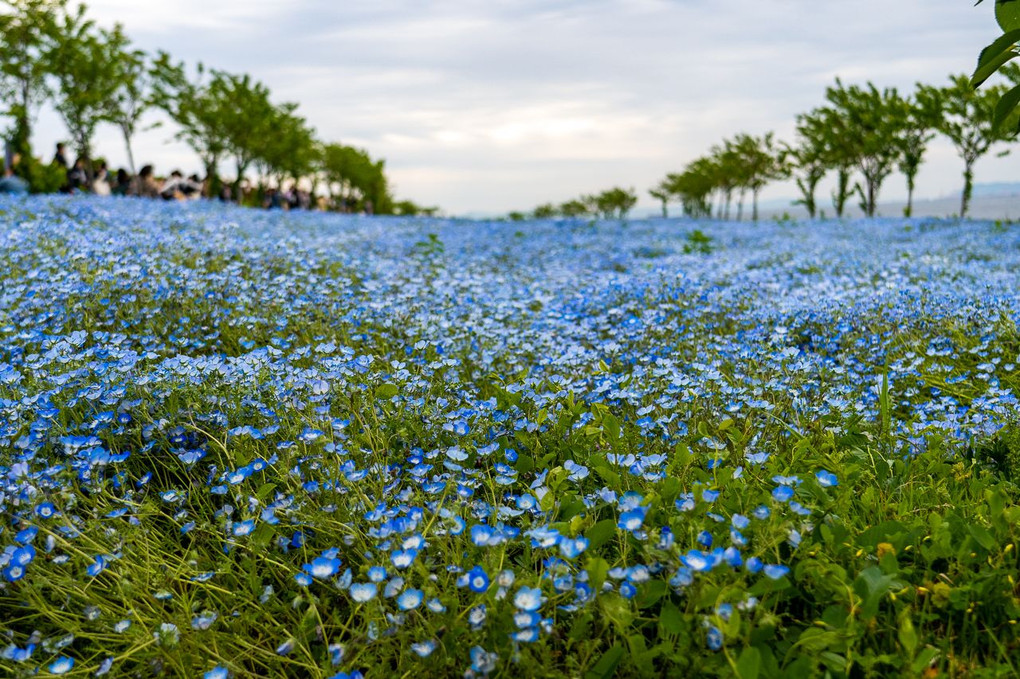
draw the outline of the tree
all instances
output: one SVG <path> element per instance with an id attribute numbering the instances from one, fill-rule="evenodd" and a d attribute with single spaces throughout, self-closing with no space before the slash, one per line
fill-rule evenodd
<path id="1" fill-rule="evenodd" d="M 842 145 L 864 178 L 864 187 L 858 186 L 862 208 L 867 216 L 874 216 L 880 189 L 883 182 L 894 169 L 902 153 L 902 133 L 905 123 L 905 107 L 902 99 L 894 88 L 880 91 L 870 81 L 865 88 L 854 85 L 847 87 L 837 78 L 835 87 L 826 88 L 826 98 L 830 105 L 830 119 L 833 125 L 833 131 L 840 135 Z"/>
<path id="2" fill-rule="evenodd" d="M 538 206 L 533 210 L 532 215 L 535 219 L 546 219 L 554 217 L 557 215 L 557 208 L 553 204 L 549 203 L 547 204 L 543 204 Z"/>
<path id="3" fill-rule="evenodd" d="M 153 83 L 154 101 L 180 128 L 174 137 L 191 147 L 200 158 L 210 183 L 210 189 L 215 190 L 218 183 L 218 169 L 220 161 L 227 152 L 229 141 L 224 119 L 231 112 L 225 112 L 226 103 L 218 90 L 212 88 L 205 78 L 205 68 L 201 63 L 197 64 L 195 78 L 188 78 L 184 63 L 173 63 L 167 53 L 161 51 L 155 60 L 153 69 L 154 79 Z"/>
<path id="4" fill-rule="evenodd" d="M 787 172 L 783 159 L 775 143 L 773 133 L 769 132 L 763 136 L 757 137 L 746 134 L 738 134 L 733 141 L 733 149 L 739 169 L 739 180 L 741 188 L 746 188 L 752 192 L 752 220 L 758 222 L 758 202 L 760 191 L 770 181 L 782 178 Z"/>
<path id="5" fill-rule="evenodd" d="M 1005 90 L 1001 85 L 977 91 L 970 85 L 970 80 L 964 74 L 950 77 L 950 85 L 940 89 L 926 87 L 924 96 L 935 102 L 941 112 L 938 130 L 952 142 L 964 164 L 964 185 L 961 198 L 960 218 L 966 216 L 972 195 L 974 174 L 973 169 L 976 161 L 988 153 L 996 143 L 1014 139 L 1016 135 L 1016 126 L 995 125 L 996 107 Z"/>
<path id="6" fill-rule="evenodd" d="M 28 158 L 31 153 L 31 130 L 34 113 L 38 107 L 49 95 L 46 79 L 49 63 L 45 56 L 56 32 L 59 18 L 64 15 L 67 0 L 0 0 L 0 7 L 8 10 L 0 14 L 0 34 L 4 38 L 0 44 L 0 95 L 6 104 L 3 113 L 14 119 L 14 129 L 11 141 L 15 150 Z"/>
<path id="7" fill-rule="evenodd" d="M 131 143 L 142 117 L 153 105 L 151 90 L 154 75 L 147 56 L 143 51 L 129 49 L 126 42 L 122 47 L 120 57 L 111 66 L 116 72 L 117 88 L 107 103 L 104 117 L 119 128 L 124 139 L 129 168 L 132 174 L 137 172 Z M 120 31 L 119 24 L 114 30 Z"/>
<path id="8" fill-rule="evenodd" d="M 261 83 L 255 81 L 247 74 L 240 76 L 214 70 L 208 86 L 209 97 L 223 108 L 220 124 L 224 138 L 225 150 L 235 158 L 235 193 L 238 189 L 247 170 L 279 133 L 281 117 L 292 113 L 297 108 L 296 104 L 285 105 L 279 110 L 271 103 L 269 89 Z"/>
<path id="9" fill-rule="evenodd" d="M 810 113 L 798 115 L 796 124 L 797 144 L 793 146 L 785 145 L 781 153 L 783 161 L 790 169 L 802 197 L 793 204 L 803 205 L 808 212 L 810 218 L 815 219 L 817 212 L 816 193 L 818 185 L 830 168 L 830 158 L 828 142 L 828 130 L 822 113 L 815 111 Z"/>
<path id="10" fill-rule="evenodd" d="M 588 216 L 592 214 L 591 207 L 585 200 L 573 199 L 561 204 L 558 211 L 565 217 L 572 218 Z"/>
<path id="11" fill-rule="evenodd" d="M 346 205 L 365 209 L 370 202 L 374 213 L 388 214 L 393 211 L 394 206 L 385 172 L 385 161 L 374 161 L 366 151 L 341 144 L 327 144 L 323 150 L 323 170 L 329 186 L 331 196 L 340 198 Z"/>
<path id="12" fill-rule="evenodd" d="M 902 104 L 904 110 L 900 114 L 903 121 L 901 133 L 901 155 L 897 166 L 906 178 L 908 192 L 907 204 L 904 210 L 904 216 L 911 217 L 915 180 L 929 143 L 934 136 L 934 131 L 939 125 L 941 111 L 936 97 L 932 97 L 925 87 L 919 84 L 913 101 L 904 100 Z"/>
<path id="13" fill-rule="evenodd" d="M 86 18 L 84 5 L 80 5 L 76 13 L 63 15 L 52 43 L 46 54 L 49 71 L 56 80 L 55 107 L 71 134 L 76 153 L 84 160 L 89 182 L 92 178 L 92 140 L 98 125 L 108 119 L 110 105 L 123 85 L 122 74 L 117 66 L 122 58 L 128 42 L 119 25 L 112 30 L 96 29 L 94 22 Z"/>
<path id="14" fill-rule="evenodd" d="M 669 185 L 668 180 L 664 180 L 655 187 L 649 190 L 649 194 L 658 201 L 660 201 L 662 214 L 663 219 L 668 218 L 668 203 L 672 196 Z"/>
<path id="15" fill-rule="evenodd" d="M 598 215 L 605 219 L 610 219 L 614 218 L 625 219 L 627 214 L 637 203 L 637 197 L 633 189 L 627 190 L 615 187 L 590 197 L 590 203 Z"/>

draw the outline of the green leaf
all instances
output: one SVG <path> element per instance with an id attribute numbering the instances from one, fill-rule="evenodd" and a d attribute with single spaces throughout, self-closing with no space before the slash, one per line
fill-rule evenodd
<path id="1" fill-rule="evenodd" d="M 588 584 L 594 592 L 599 593 L 610 569 L 608 562 L 601 558 L 593 558 L 588 560 L 586 569 L 588 574 L 589 580 Z"/>
<path id="2" fill-rule="evenodd" d="M 636 602 L 639 608 L 649 608 L 660 600 L 668 592 L 668 586 L 665 580 L 653 579 L 643 583 L 640 594 Z"/>
<path id="3" fill-rule="evenodd" d="M 980 546 L 986 550 L 990 551 L 994 549 L 996 543 L 994 538 L 988 530 L 982 526 L 975 524 L 971 524 L 968 528 L 971 535 Z"/>
<path id="4" fill-rule="evenodd" d="M 993 122 L 993 130 L 998 132 L 1005 121 L 1017 108 L 1020 103 L 1020 86 L 1016 86 L 1001 97 L 996 107 Z"/>
<path id="5" fill-rule="evenodd" d="M 909 614 L 910 609 L 906 609 L 901 615 L 899 623 L 898 638 L 899 642 L 910 657 L 914 656 L 918 643 L 918 637 L 915 629 Z"/>
<path id="6" fill-rule="evenodd" d="M 737 662 L 737 671 L 740 679 L 758 679 L 761 668 L 761 652 L 756 647 L 745 647 L 740 656 Z"/>
<path id="7" fill-rule="evenodd" d="M 678 635 L 682 634 L 685 628 L 683 616 L 679 608 L 671 602 L 667 601 L 662 607 L 659 616 L 659 624 L 662 630 L 670 634 Z"/>
<path id="8" fill-rule="evenodd" d="M 389 399 L 395 396 L 399 393 L 399 389 L 395 384 L 389 383 L 385 383 L 376 388 L 375 392 L 375 396 L 380 399 Z"/>
<path id="9" fill-rule="evenodd" d="M 927 647 L 915 658 L 911 666 L 911 668 L 915 674 L 919 674 L 929 666 L 938 654 L 939 650 L 937 648 Z"/>
<path id="10" fill-rule="evenodd" d="M 585 536 L 589 541 L 589 549 L 595 549 L 609 541 L 617 533 L 617 525 L 615 520 L 611 519 L 606 519 L 597 523 L 586 531 Z"/>
<path id="11" fill-rule="evenodd" d="M 1020 29 L 1020 0 L 996 0 L 995 9 L 996 19 L 1003 31 L 1007 32 L 1013 30 Z"/>
<path id="12" fill-rule="evenodd" d="M 615 644 L 603 654 L 597 663 L 585 675 L 585 679 L 608 679 L 614 675 L 616 669 L 624 655 L 624 647 L 620 644 Z"/>
<path id="13" fill-rule="evenodd" d="M 1014 47 L 1020 40 L 1020 29 L 1007 32 L 983 50 L 980 55 L 977 66 L 971 81 L 972 86 L 978 87 L 1003 65 L 1018 55 Z"/>

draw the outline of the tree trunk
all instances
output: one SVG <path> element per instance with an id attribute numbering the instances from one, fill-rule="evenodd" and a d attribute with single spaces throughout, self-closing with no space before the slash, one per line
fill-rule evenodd
<path id="1" fill-rule="evenodd" d="M 908 196 L 907 204 L 904 210 L 904 216 L 908 218 L 912 217 L 912 203 L 915 184 L 915 178 L 913 174 L 908 174 L 906 177 L 907 180 Z"/>
<path id="2" fill-rule="evenodd" d="M 837 187 L 833 203 L 837 218 L 842 218 L 844 213 L 845 205 L 847 199 L 849 195 L 848 186 L 849 188 L 850 173 L 848 169 L 844 168 L 840 168 L 838 172 Z"/>
<path id="3" fill-rule="evenodd" d="M 961 201 L 960 219 L 965 218 L 971 201 L 973 186 L 973 161 L 965 160 L 964 185 Z"/>
<path id="4" fill-rule="evenodd" d="M 753 202 L 752 219 L 754 222 L 758 222 L 759 218 L 758 202 L 759 196 L 759 189 L 753 189 Z"/>
<path id="5" fill-rule="evenodd" d="M 661 203 L 662 213 L 662 217 L 665 219 L 669 218 L 668 217 L 668 212 L 667 201 L 662 199 Z"/>
<path id="6" fill-rule="evenodd" d="M 738 200 L 737 221 L 742 221 L 746 191 L 745 189 L 741 189 Z"/>
<path id="7" fill-rule="evenodd" d="M 874 217 L 876 209 L 877 191 L 876 181 L 866 178 L 867 188 L 867 217 Z"/>
<path id="8" fill-rule="evenodd" d="M 136 176 L 136 169 L 131 142 L 131 137 L 129 131 L 125 126 L 121 126 L 121 128 L 125 143 L 129 169 L 132 176 Z"/>

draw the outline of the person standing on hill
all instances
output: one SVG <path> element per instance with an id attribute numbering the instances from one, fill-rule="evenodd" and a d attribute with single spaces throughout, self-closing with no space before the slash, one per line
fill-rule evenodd
<path id="1" fill-rule="evenodd" d="M 52 164 L 57 165 L 65 169 L 68 169 L 68 162 L 65 153 L 65 144 L 59 141 L 56 145 L 56 151 L 53 159 Z"/>
<path id="2" fill-rule="evenodd" d="M 107 165 L 104 160 L 100 165 L 92 184 L 92 192 L 99 196 L 110 196 L 112 191 L 109 181 Z"/>
<path id="3" fill-rule="evenodd" d="M 154 170 L 152 165 L 146 165 L 140 171 L 138 176 L 135 180 L 131 194 L 136 196 L 148 198 L 156 198 L 160 196 L 160 187 L 154 177 Z"/>
<path id="4" fill-rule="evenodd" d="M 0 194 L 25 195 L 29 193 L 29 184 L 23 179 L 15 175 L 15 167 L 21 159 L 16 153 L 11 156 L 10 162 L 5 164 L 3 176 L 0 180 Z"/>

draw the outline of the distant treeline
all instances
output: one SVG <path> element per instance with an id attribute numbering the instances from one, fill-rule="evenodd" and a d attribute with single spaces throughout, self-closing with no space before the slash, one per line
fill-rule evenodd
<path id="1" fill-rule="evenodd" d="M 118 23 L 111 29 L 99 27 L 89 18 L 85 4 L 69 7 L 69 0 L 0 0 L 0 97 L 0 113 L 13 121 L 7 141 L 7 164 L 19 157 L 16 171 L 36 193 L 57 190 L 65 179 L 54 167 L 33 157 L 31 143 L 33 118 L 43 103 L 50 101 L 70 132 L 72 146 L 83 162 L 90 183 L 94 177 L 93 142 L 98 125 L 116 125 L 125 141 L 130 174 L 136 174 L 132 143 L 145 113 L 161 109 L 179 127 L 174 137 L 195 150 L 205 170 L 204 184 L 209 195 L 220 195 L 224 180 L 220 175 L 220 164 L 233 160 L 232 184 L 237 196 L 244 178 L 254 171 L 259 189 L 305 180 L 315 193 L 328 194 L 331 203 L 382 214 L 418 214 L 437 210 L 393 199 L 382 160 L 373 160 L 365 150 L 319 140 L 294 103 L 275 103 L 267 86 L 247 76 L 206 68 L 200 63 L 190 69 L 164 52 L 151 55 L 134 48 Z"/>
<path id="2" fill-rule="evenodd" d="M 802 205 L 813 219 L 819 212 L 817 188 L 825 176 L 833 172 L 836 180 L 831 199 L 836 217 L 843 216 L 848 203 L 856 198 L 865 215 L 874 216 L 883 182 L 897 169 L 905 178 L 908 195 L 905 216 L 911 216 L 916 179 L 930 141 L 938 134 L 945 136 L 954 146 L 963 164 L 963 187 L 959 216 L 965 216 L 971 199 L 975 162 L 999 146 L 999 156 L 1010 152 L 1002 144 L 1017 141 L 1018 112 L 999 103 L 1011 88 L 1003 84 L 976 90 L 970 77 L 958 74 L 942 87 L 918 84 L 913 95 L 903 96 L 894 88 L 880 89 L 870 82 L 866 86 L 846 85 L 839 80 L 825 91 L 825 104 L 796 118 L 795 139 L 789 143 L 777 141 L 773 132 L 762 135 L 739 134 L 712 147 L 709 153 L 688 163 L 682 171 L 670 173 L 648 193 L 660 202 L 664 218 L 671 203 L 679 204 L 687 216 L 742 220 L 746 198 L 751 196 L 751 218 L 758 219 L 758 194 L 771 182 L 793 179 L 801 195 L 795 204 Z M 533 217 L 569 216 L 609 216 L 594 196 L 536 208 Z M 616 197 L 618 214 L 623 217 L 636 201 L 635 193 L 617 188 L 597 195 Z M 1020 67 L 1009 63 L 998 70 L 1015 87 L 1020 85 Z"/>

